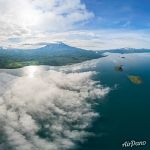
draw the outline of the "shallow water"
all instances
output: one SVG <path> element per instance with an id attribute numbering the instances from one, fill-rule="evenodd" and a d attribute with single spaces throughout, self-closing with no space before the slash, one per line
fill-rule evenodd
<path id="1" fill-rule="evenodd" d="M 1 87 L 0 95 L 2 99 L 0 100 L 1 106 L 0 116 L 1 127 L 3 130 L 0 139 L 0 149 L 6 150 L 15 148 L 19 150 L 29 149 L 58 150 L 68 149 L 83 150 L 112 150 L 131 149 L 131 147 L 127 148 L 123 148 L 122 144 L 127 141 L 145 141 L 148 143 L 144 146 L 132 147 L 132 149 L 143 150 L 149 150 L 150 148 L 149 142 L 150 136 L 150 108 L 149 110 L 150 102 L 150 54 L 110 54 L 106 57 L 70 66 L 59 67 L 39 66 L 31 66 L 20 69 L 6 70 L 7 69 L 0 70 L 0 89 Z M 134 84 L 128 79 L 128 75 L 140 76 L 144 83 L 138 85 Z M 123 65 L 123 71 L 118 71 L 114 68 L 119 65 Z M 16 141 L 20 138 L 19 142 Z M 25 123 L 27 120 L 28 124 Z"/>

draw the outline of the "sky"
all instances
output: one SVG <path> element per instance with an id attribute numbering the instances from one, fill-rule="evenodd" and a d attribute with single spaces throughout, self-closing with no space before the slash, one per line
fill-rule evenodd
<path id="1" fill-rule="evenodd" d="M 42 43 L 48 43 L 60 41 L 64 42 L 73 46 L 80 47 L 86 49 L 95 50 L 99 50 L 119 48 L 127 47 L 134 48 L 150 48 L 150 22 L 149 24 L 150 16 L 150 0 L 72 0 L 14 0 L 0 0 L 0 42 L 0 46 L 5 47 L 26 48 L 31 47 L 38 46 Z"/>

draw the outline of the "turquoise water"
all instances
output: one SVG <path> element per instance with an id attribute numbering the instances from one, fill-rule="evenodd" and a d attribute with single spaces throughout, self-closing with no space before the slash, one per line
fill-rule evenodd
<path id="1" fill-rule="evenodd" d="M 13 150 L 17 149 L 22 150 L 26 149 L 29 150 L 110 150 L 150 150 L 150 65 L 150 54 L 110 54 L 106 57 L 77 64 L 60 67 L 46 66 L 30 66 L 19 69 L 0 69 L 0 123 L 1 127 L 0 132 L 0 150 Z M 142 80 L 142 84 L 133 84 L 128 78 L 129 75 L 139 76 Z M 128 143 L 132 141 L 141 142 L 146 142 L 146 145 L 123 147 L 121 146 L 126 142 Z M 121 71 L 116 70 L 116 66 L 123 66 Z"/>
<path id="2" fill-rule="evenodd" d="M 95 80 L 100 80 L 102 84 L 111 87 L 111 92 L 101 101 L 102 102 L 95 107 L 96 111 L 99 112 L 100 116 L 93 124 L 93 126 L 89 130 L 95 133 L 95 136 L 88 139 L 85 143 L 81 143 L 79 150 L 116 150 L 129 149 L 146 150 L 150 150 L 150 54 L 128 54 L 124 55 L 116 54 L 112 54 L 102 60 L 100 60 L 95 69 L 98 73 Z M 144 146 L 123 148 L 122 145 L 125 141 L 133 141 L 131 140 L 138 141 L 145 141 L 148 143 Z M 143 83 L 139 85 L 134 84 L 130 81 L 129 81 L 127 77 L 129 75 L 137 75 L 141 77 L 143 81 Z M 121 72 L 116 71 L 115 68 L 116 65 L 123 65 L 123 71 Z M 123 55 L 126 58 L 122 58 Z"/>

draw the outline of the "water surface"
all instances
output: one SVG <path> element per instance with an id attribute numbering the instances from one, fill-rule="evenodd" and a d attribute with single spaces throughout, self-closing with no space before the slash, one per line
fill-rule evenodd
<path id="1" fill-rule="evenodd" d="M 46 66 L 31 66 L 13 70 L 5 69 L 0 69 L 0 79 L 1 97 L 0 101 L 1 105 L 0 117 L 1 127 L 2 128 L 0 140 L 1 146 L 0 148 L 4 150 L 11 149 L 17 149 L 22 150 L 26 148 L 30 150 L 34 149 L 53 150 L 73 149 L 78 150 L 115 150 L 130 149 L 132 148 L 122 148 L 122 144 L 126 141 L 145 141 L 147 142 L 146 146 L 133 147 L 132 149 L 142 150 L 149 150 L 150 146 L 149 142 L 150 136 L 150 108 L 149 110 L 150 102 L 150 54 L 110 54 L 106 57 L 69 66 L 58 67 Z M 143 82 L 138 85 L 131 82 L 128 78 L 129 75 L 140 76 Z M 118 71 L 114 68 L 119 65 L 122 65 L 123 69 L 122 71 Z"/>

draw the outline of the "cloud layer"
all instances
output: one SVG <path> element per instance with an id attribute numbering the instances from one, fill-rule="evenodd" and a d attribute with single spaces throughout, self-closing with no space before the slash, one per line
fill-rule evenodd
<path id="1" fill-rule="evenodd" d="M 0 25 L 1 23 L 0 30 L 0 37 L 4 40 L 8 38 L 17 37 L 31 36 L 41 34 L 39 33 L 43 34 L 46 32 L 58 31 L 62 31 L 70 29 L 74 27 L 74 24 L 80 23 L 89 19 L 95 15 L 87 10 L 85 5 L 80 2 L 82 1 L 78 0 L 71 1 L 69 0 L 34 0 L 12 0 L 14 1 L 8 0 L 0 0 Z"/>
<path id="2" fill-rule="evenodd" d="M 0 145 L 0 150 L 14 149 L 19 150 L 65 150 L 72 147 L 76 146 L 76 142 L 84 141 L 86 137 L 92 134 L 85 130 L 91 125 L 93 119 L 99 115 L 91 108 L 97 98 L 101 98 L 107 94 L 109 90 L 109 88 L 101 86 L 99 82 L 92 80 L 92 76 L 94 76 L 96 72 L 88 72 L 76 73 L 74 70 L 74 73 L 66 73 L 63 71 L 46 70 L 42 70 L 38 73 L 35 75 L 33 74 L 37 71 L 38 72 L 38 66 L 36 69 L 32 67 L 27 67 L 22 70 L 23 74 L 22 76 L 13 75 L 11 72 L 5 71 L 0 72 L 0 124 L 1 128 Z"/>
<path id="3" fill-rule="evenodd" d="M 103 27 L 101 25 L 101 21 L 99 25 L 96 22 L 98 16 L 90 10 L 88 10 L 84 1 L 78 0 L 42 0 L 0 0 L 0 25 L 0 46 L 6 47 L 21 48 L 30 48 L 43 42 L 63 41 L 74 46 L 83 48 L 87 49 L 98 50 L 118 48 L 126 47 L 141 48 L 150 48 L 150 37 L 149 35 L 150 31 L 146 28 L 143 30 L 125 28 L 132 22 L 128 21 L 121 27 L 116 28 L 110 27 L 114 24 L 113 20 L 110 24 L 110 22 Z M 122 11 L 129 8 L 122 8 L 121 11 Z M 90 5 L 94 4 L 96 2 L 92 2 Z M 82 29 L 86 28 L 86 30 Z M 98 11 L 101 12 L 101 10 Z M 98 17 L 101 18 L 101 16 Z"/>
<path id="4" fill-rule="evenodd" d="M 121 48 L 145 48 L 149 49 L 150 45 L 150 38 L 149 33 L 150 31 L 146 30 L 133 31 L 129 30 L 115 30 L 111 29 L 107 30 L 103 29 L 104 30 L 77 30 L 65 32 L 62 32 L 40 35 L 32 37 L 26 37 L 22 39 L 24 40 L 20 40 L 16 38 L 12 38 L 14 42 L 12 42 L 12 40 L 7 41 L 2 44 L 4 47 L 8 47 L 29 48 L 34 48 L 42 46 L 42 43 L 48 43 L 61 41 L 72 46 L 73 46 L 85 49 L 94 50 L 103 50 Z"/>

